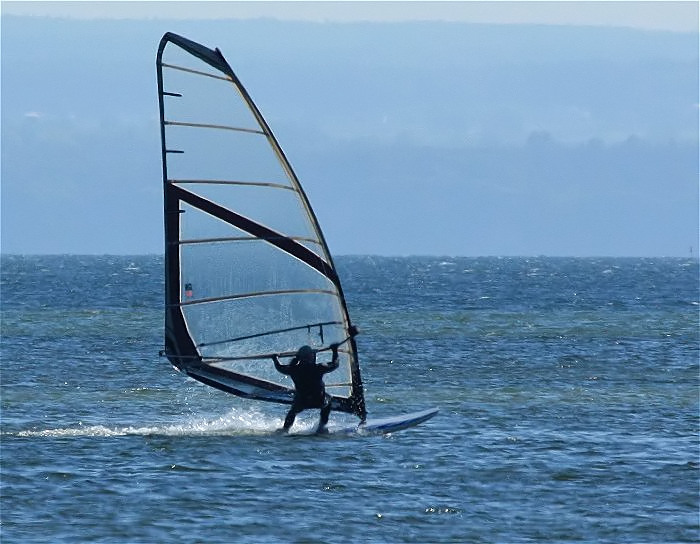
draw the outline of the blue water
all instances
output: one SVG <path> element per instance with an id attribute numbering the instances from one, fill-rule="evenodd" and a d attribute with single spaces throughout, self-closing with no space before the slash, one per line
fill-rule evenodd
<path id="1" fill-rule="evenodd" d="M 286 408 L 237 398 L 185 379 L 157 355 L 162 346 L 162 259 L 158 257 L 2 257 L 1 450 L 1 542 L 23 542 L 207 542 L 293 543 L 432 542 L 699 542 L 699 261 L 678 259 L 422 258 L 343 257 L 337 259 L 351 315 L 362 331 L 358 339 L 369 414 L 378 417 L 438 406 L 441 414 L 418 427 L 387 436 L 353 437 L 277 436 Z M 318 415 L 305 412 L 296 429 L 311 429 Z"/>

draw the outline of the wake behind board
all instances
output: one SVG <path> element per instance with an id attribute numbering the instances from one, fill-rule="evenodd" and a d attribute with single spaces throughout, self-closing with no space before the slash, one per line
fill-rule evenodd
<path id="1" fill-rule="evenodd" d="M 331 425 L 328 426 L 328 435 L 363 435 L 388 434 L 416 426 L 434 417 L 440 410 L 436 408 L 384 418 L 369 419 L 363 424 L 356 424 L 338 427 Z M 294 436 L 316 434 L 315 430 L 310 432 L 293 433 L 289 436 Z"/>

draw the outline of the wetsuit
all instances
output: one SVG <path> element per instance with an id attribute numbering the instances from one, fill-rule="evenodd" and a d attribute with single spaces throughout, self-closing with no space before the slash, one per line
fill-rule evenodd
<path id="1" fill-rule="evenodd" d="M 318 363 L 308 360 L 301 360 L 297 357 L 293 358 L 289 365 L 281 365 L 277 357 L 273 358 L 277 371 L 290 376 L 295 386 L 295 393 L 292 405 L 285 419 L 283 428 L 286 432 L 293 424 L 297 414 L 306 409 L 313 408 L 321 408 L 320 416 L 319 431 L 323 431 L 328 421 L 331 409 L 331 396 L 326 393 L 323 379 L 323 375 L 334 370 L 339 366 L 336 347 L 333 351 L 333 360 L 328 363 Z"/>

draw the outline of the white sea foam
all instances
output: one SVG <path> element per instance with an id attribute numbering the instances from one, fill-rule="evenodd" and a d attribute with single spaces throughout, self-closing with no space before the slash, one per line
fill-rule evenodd
<path id="1" fill-rule="evenodd" d="M 249 412 L 233 409 L 227 413 L 218 417 L 192 416 L 178 423 L 147 425 L 126 425 L 122 426 L 96 425 L 85 425 L 81 423 L 69 427 L 38 430 L 25 430 L 14 433 L 6 433 L 22 437 L 111 437 L 137 435 L 146 436 L 156 435 L 167 436 L 213 435 L 266 434 L 273 432 L 282 426 L 282 417 L 273 417 L 257 412 Z M 308 430 L 314 424 L 302 420 L 295 426 L 295 430 Z"/>

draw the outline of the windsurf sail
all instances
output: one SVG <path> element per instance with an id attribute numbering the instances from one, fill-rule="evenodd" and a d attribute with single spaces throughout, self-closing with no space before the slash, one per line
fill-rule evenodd
<path id="1" fill-rule="evenodd" d="M 301 345 L 309 345 L 330 361 L 330 345 L 339 342 L 339 368 L 326 376 L 326 389 L 332 396 L 333 409 L 355 414 L 364 421 L 366 412 L 354 333 L 338 274 L 312 208 L 292 168 L 267 123 L 220 51 L 213 50 L 178 35 L 166 32 L 160 43 L 156 60 L 157 70 L 163 174 L 165 245 L 165 354 L 174 366 L 195 379 L 226 392 L 257 400 L 292 403 L 294 385 L 274 368 L 271 355 L 293 356 Z"/>

